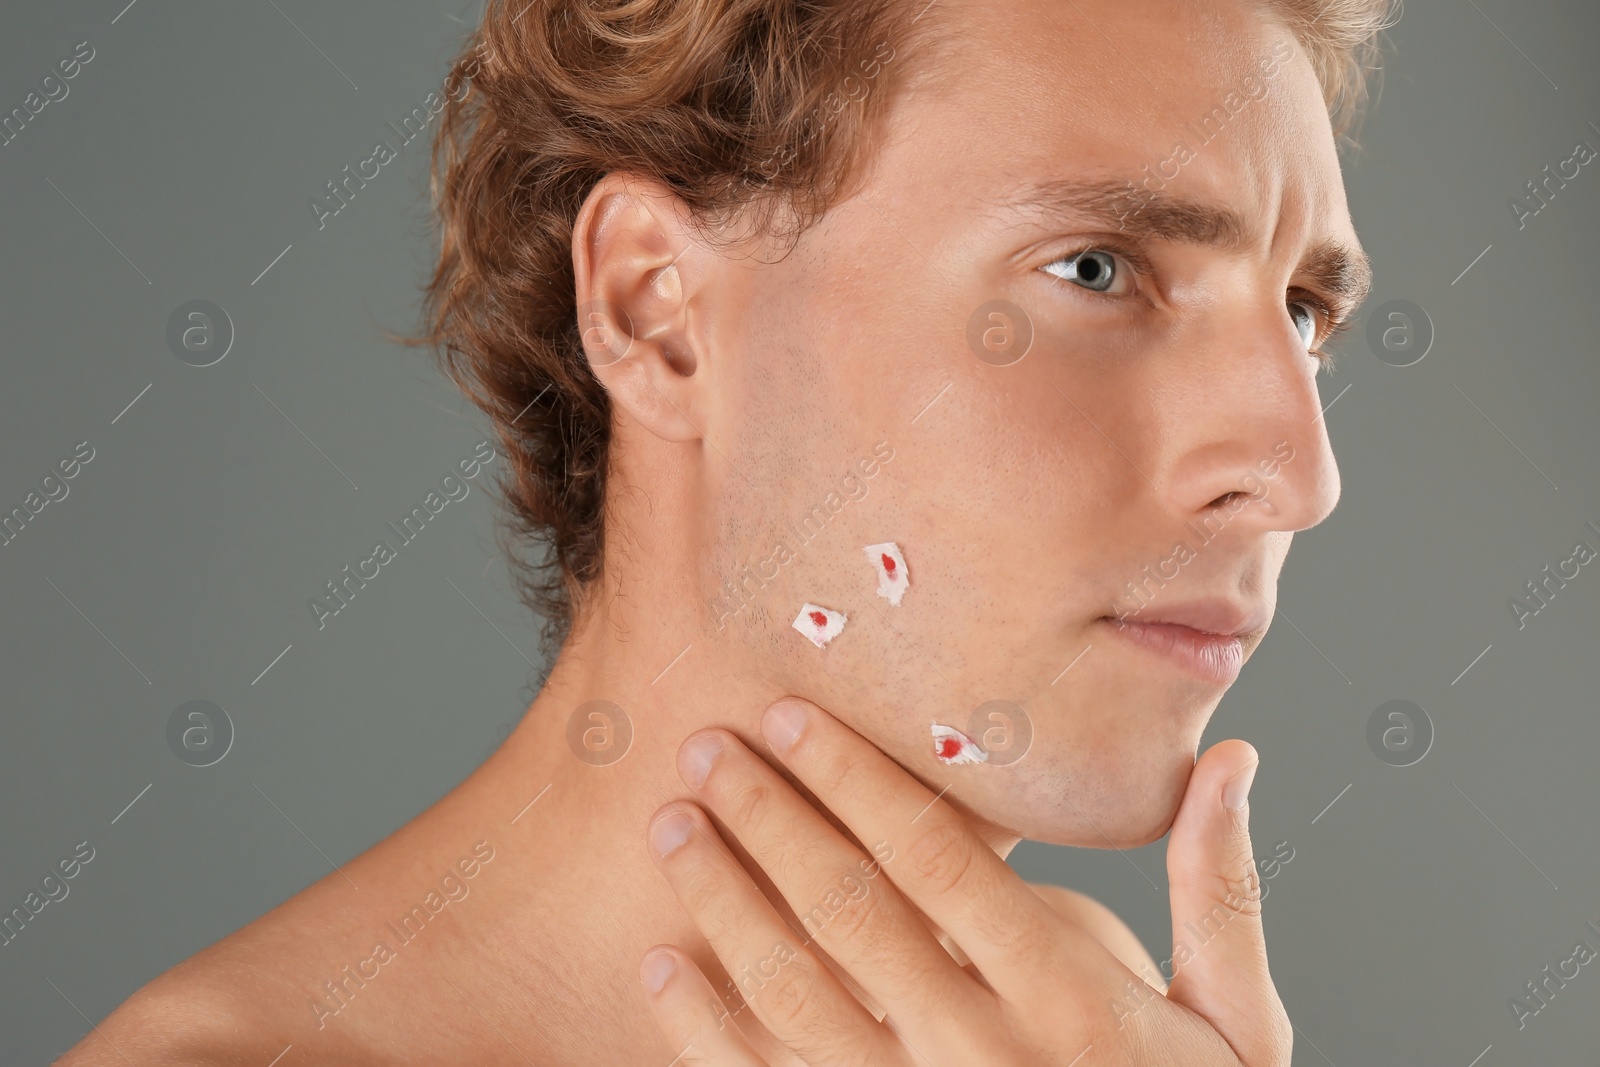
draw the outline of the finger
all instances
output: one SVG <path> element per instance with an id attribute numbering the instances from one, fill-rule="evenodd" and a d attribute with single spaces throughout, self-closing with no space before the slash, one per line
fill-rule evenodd
<path id="1" fill-rule="evenodd" d="M 652 1015 L 667 1041 L 678 1054 L 672 1067 L 699 1067 L 766 1067 L 734 1023 L 725 1006 L 696 964 L 685 954 L 671 946 L 655 946 L 641 960 L 640 974 Z"/>
<path id="2" fill-rule="evenodd" d="M 1056 997 L 1073 986 L 1088 991 L 1119 980 L 1123 968 L 1092 936 L 1061 920 L 970 826 L 966 818 L 869 742 L 814 704 L 788 697 L 770 707 L 763 717 L 762 732 L 782 762 L 862 841 L 883 854 L 883 869 L 905 896 L 957 944 L 999 996 L 1016 1005 L 1028 1005 L 1045 993 Z M 1062 968 L 1062 957 L 1073 958 L 1074 967 Z"/>
<path id="3" fill-rule="evenodd" d="M 790 905 L 809 945 L 813 940 L 878 1007 L 892 1017 L 899 1030 L 953 1052 L 991 1028 L 983 1024 L 998 1019 L 993 995 L 961 968 L 881 872 L 880 857 L 867 857 L 763 759 L 726 730 L 708 730 L 691 736 L 679 751 L 679 767 L 684 779 Z"/>
<path id="4" fill-rule="evenodd" d="M 1228 1042 L 1245 1065 L 1260 1067 L 1286 1063 L 1293 1031 L 1269 973 L 1260 903 L 1260 882 L 1255 869 L 1248 823 L 1248 792 L 1259 759 L 1247 742 L 1228 740 L 1211 747 L 1197 762 L 1170 834 L 1167 855 L 1174 942 L 1174 971 L 1167 997 L 1204 1017 Z"/>
<path id="5" fill-rule="evenodd" d="M 901 1060 L 892 1037 L 781 919 L 774 908 L 724 845 L 704 812 L 692 804 L 674 804 L 659 810 L 649 828 L 651 852 L 684 907 L 734 981 L 747 1006 L 778 1042 L 815 1067 L 844 1063 L 897 1063 Z"/>

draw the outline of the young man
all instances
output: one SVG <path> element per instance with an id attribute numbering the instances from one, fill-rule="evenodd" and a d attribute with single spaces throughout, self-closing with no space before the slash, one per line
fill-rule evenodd
<path id="1" fill-rule="evenodd" d="M 1092 3 L 1065 0 L 581 3 L 491 3 L 442 121 L 438 188 L 445 240 L 432 290 L 433 332 L 459 381 L 494 419 L 516 475 L 505 486 L 515 520 L 552 546 L 526 587 L 565 639 L 550 676 L 519 728 L 484 766 L 421 817 L 255 922 L 149 983 L 66 1055 L 65 1064 L 969 1064 L 1288 1064 L 1291 1032 L 1267 968 L 1246 815 L 1255 751 L 1229 740 L 1194 758 L 1206 720 L 1267 628 L 1291 535 L 1324 519 L 1340 492 L 1314 382 L 1328 334 L 1363 300 L 1368 273 L 1347 212 L 1335 143 L 1362 99 L 1360 76 L 1387 5 L 1313 0 Z M 1169 831 L 1176 974 L 1169 988 L 1134 935 L 1099 903 L 1019 880 L 1001 860 L 1020 837 L 1103 848 L 1142 845 Z"/>

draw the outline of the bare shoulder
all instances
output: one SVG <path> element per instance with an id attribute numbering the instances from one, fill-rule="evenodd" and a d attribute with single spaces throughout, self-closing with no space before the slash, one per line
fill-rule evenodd
<path id="1" fill-rule="evenodd" d="M 470 799 L 472 777 L 378 843 L 243 926 L 157 975 L 97 1024 L 56 1063 L 56 1067 L 126 1067 L 130 1063 L 172 1067 L 265 1067 L 271 1063 L 336 1064 L 340 1067 L 388 1067 L 404 1062 L 480 1062 L 475 1034 L 448 1025 L 451 1008 L 438 1002 L 436 983 L 451 978 L 464 982 L 481 968 L 484 926 L 509 909 L 505 901 L 520 892 L 512 879 L 480 876 L 496 852 L 487 842 L 463 847 L 485 820 Z"/>
<path id="2" fill-rule="evenodd" d="M 1158 983 L 1164 993 L 1166 984 L 1153 958 L 1135 934 L 1110 908 L 1085 894 L 1057 885 L 1028 883 L 1035 892 L 1064 918 L 1086 930 L 1126 966 L 1152 984 Z"/>
<path id="3" fill-rule="evenodd" d="M 338 1064 L 342 1067 L 386 1067 L 399 1062 L 371 1040 L 369 1025 L 319 1031 L 309 1025 L 308 997 L 286 975 L 284 967 L 297 968 L 308 960 L 296 956 L 284 934 L 290 927 L 302 928 L 319 921 L 326 936 L 335 937 L 339 923 L 324 907 L 308 906 L 297 897 L 219 942 L 168 970 L 141 988 L 85 1034 L 53 1067 L 125 1067 L 129 1064 L 160 1064 L 164 1067 L 261 1067 L 276 1062 L 292 1048 L 298 1064 Z M 367 1013 L 378 1021 L 376 1007 Z"/>

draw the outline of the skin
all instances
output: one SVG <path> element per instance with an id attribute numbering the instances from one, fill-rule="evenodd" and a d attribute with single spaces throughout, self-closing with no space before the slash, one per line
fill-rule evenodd
<path id="1" fill-rule="evenodd" d="M 777 758 L 841 818 L 857 841 L 875 842 L 865 855 L 763 761 L 725 730 L 702 731 L 679 749 L 679 772 L 705 808 L 669 803 L 652 822 L 650 842 L 664 873 L 732 976 L 737 1002 L 727 1007 L 691 957 L 673 946 L 658 946 L 644 958 L 640 973 L 663 1033 L 686 1062 L 731 1067 L 807 1065 L 1166 1063 L 1260 1067 L 1288 1065 L 1292 1030 L 1268 973 L 1260 916 L 1260 886 L 1251 861 L 1246 795 L 1255 762 L 1235 781 L 1234 761 L 1250 750 L 1240 741 L 1214 747 L 1196 769 L 1172 832 L 1169 860 L 1177 974 L 1165 998 L 1129 969 L 1132 961 L 1017 878 L 962 815 L 843 724 L 805 701 L 775 703 L 763 719 L 763 734 Z M 718 844 L 735 838 L 771 879 L 794 913 L 770 901 L 736 854 Z"/>
<path id="2" fill-rule="evenodd" d="M 414 821 L 269 913 L 154 980 L 87 1035 L 60 1063 L 296 1063 L 667 1064 L 706 1026 L 705 1001 L 757 956 L 742 932 L 806 906 L 861 845 L 891 839 L 901 857 L 924 855 L 934 826 L 977 877 L 929 886 L 938 864 L 884 863 L 870 899 L 897 902 L 825 948 L 898 1015 L 940 1021 L 940 1054 L 985 1047 L 996 1062 L 1066 1064 L 1096 1034 L 1098 1062 L 1287 1063 L 1287 1024 L 1265 965 L 1245 811 L 1222 806 L 1223 783 L 1254 772 L 1251 746 L 1225 741 L 1194 762 L 1201 733 L 1226 688 L 1128 640 L 1108 618 L 1127 611 L 1126 583 L 1170 554 L 1187 527 L 1232 503 L 1224 529 L 1162 588 L 1144 618 L 1201 598 L 1222 599 L 1253 619 L 1243 652 L 1260 644 L 1292 533 L 1322 521 L 1339 495 L 1309 354 L 1290 305 L 1318 287 L 1305 262 L 1326 241 L 1360 261 L 1325 107 L 1309 62 L 1288 31 L 1238 3 L 1096 5 L 1091 25 L 1076 3 L 939 4 L 937 18 L 960 24 L 960 63 L 897 99 L 862 182 L 785 256 L 708 245 L 666 188 L 626 172 L 607 175 L 585 201 L 572 239 L 578 300 L 603 302 L 620 343 L 594 333 L 590 361 L 615 403 L 604 574 L 525 721 L 479 770 Z M 1135 979 L 1162 988 L 1149 955 L 1106 908 L 1068 891 L 1026 886 L 998 862 L 1021 837 L 1095 847 L 1143 845 L 1169 830 L 1175 925 L 1239 891 L 1238 917 L 1128 1029 L 1105 1007 Z M 1154 203 L 1118 220 L 1004 208 L 1003 201 L 1034 181 L 1130 177 L 1172 156 L 1174 139 L 1285 44 L 1294 50 L 1255 98 L 1165 186 L 1164 193 L 1234 211 L 1242 239 L 1231 249 L 1137 236 Z M 778 1028 L 758 997 L 707 1063 L 797 1063 L 789 1038 L 830 1064 L 821 1035 L 881 1025 L 820 984 L 819 995 Z M 1034 733 L 1026 756 L 1010 765 L 945 766 L 932 755 L 930 719 L 965 729 L 974 707 L 996 698 L 1021 704 Z M 1026 357 L 1004 368 L 977 359 L 965 338 L 975 308 L 998 297 L 1024 309 L 1034 337 Z M 597 698 L 626 708 L 634 734 L 625 755 L 602 767 L 573 757 L 567 725 L 581 704 Z M 761 736 L 761 712 L 784 695 L 804 696 L 833 741 L 793 767 Z M 818 504 L 828 508 L 823 531 L 790 553 L 737 615 L 724 591 Z M 899 608 L 879 598 L 860 547 L 888 539 L 904 550 L 912 585 Z M 1046 271 L 1074 252 L 1118 251 L 1118 292 L 1095 292 Z M 466 888 L 403 946 L 388 927 L 449 875 Z M 788 627 L 804 600 L 847 613 L 845 632 L 821 651 Z M 702 788 L 681 777 L 684 740 L 717 728 L 725 756 Z M 666 806 L 695 820 L 694 843 L 661 864 L 647 834 Z M 679 966 L 660 994 L 640 987 L 640 959 L 662 944 Z M 382 939 L 395 953 L 361 984 L 344 976 Z M 883 967 L 938 977 L 916 990 L 885 990 Z M 494 853 L 470 878 L 455 872 L 480 841 Z M 923 819 L 885 819 L 945 790 Z M 859 464 L 883 441 L 892 452 L 868 479 Z M 994 1010 L 1012 1018 L 1011 1046 L 995 1045 Z M 863 768 L 855 779 L 833 781 L 839 760 Z M 1032 982 L 1057 1000 L 1010 996 Z M 349 990 L 342 1008 L 323 989 L 331 979 Z M 694 885 L 726 888 L 709 905 Z"/>

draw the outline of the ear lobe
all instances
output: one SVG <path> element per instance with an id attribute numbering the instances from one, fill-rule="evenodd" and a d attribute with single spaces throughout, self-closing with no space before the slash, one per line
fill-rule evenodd
<path id="1" fill-rule="evenodd" d="M 691 284 L 686 269 L 696 263 L 697 248 L 688 241 L 683 223 L 688 213 L 676 196 L 657 183 L 612 173 L 596 184 L 575 219 L 572 241 L 579 336 L 590 367 L 614 403 L 644 428 L 666 441 L 687 441 L 700 439 L 699 395 L 705 382 L 695 374 L 702 362 L 694 348 L 688 322 Z"/>

